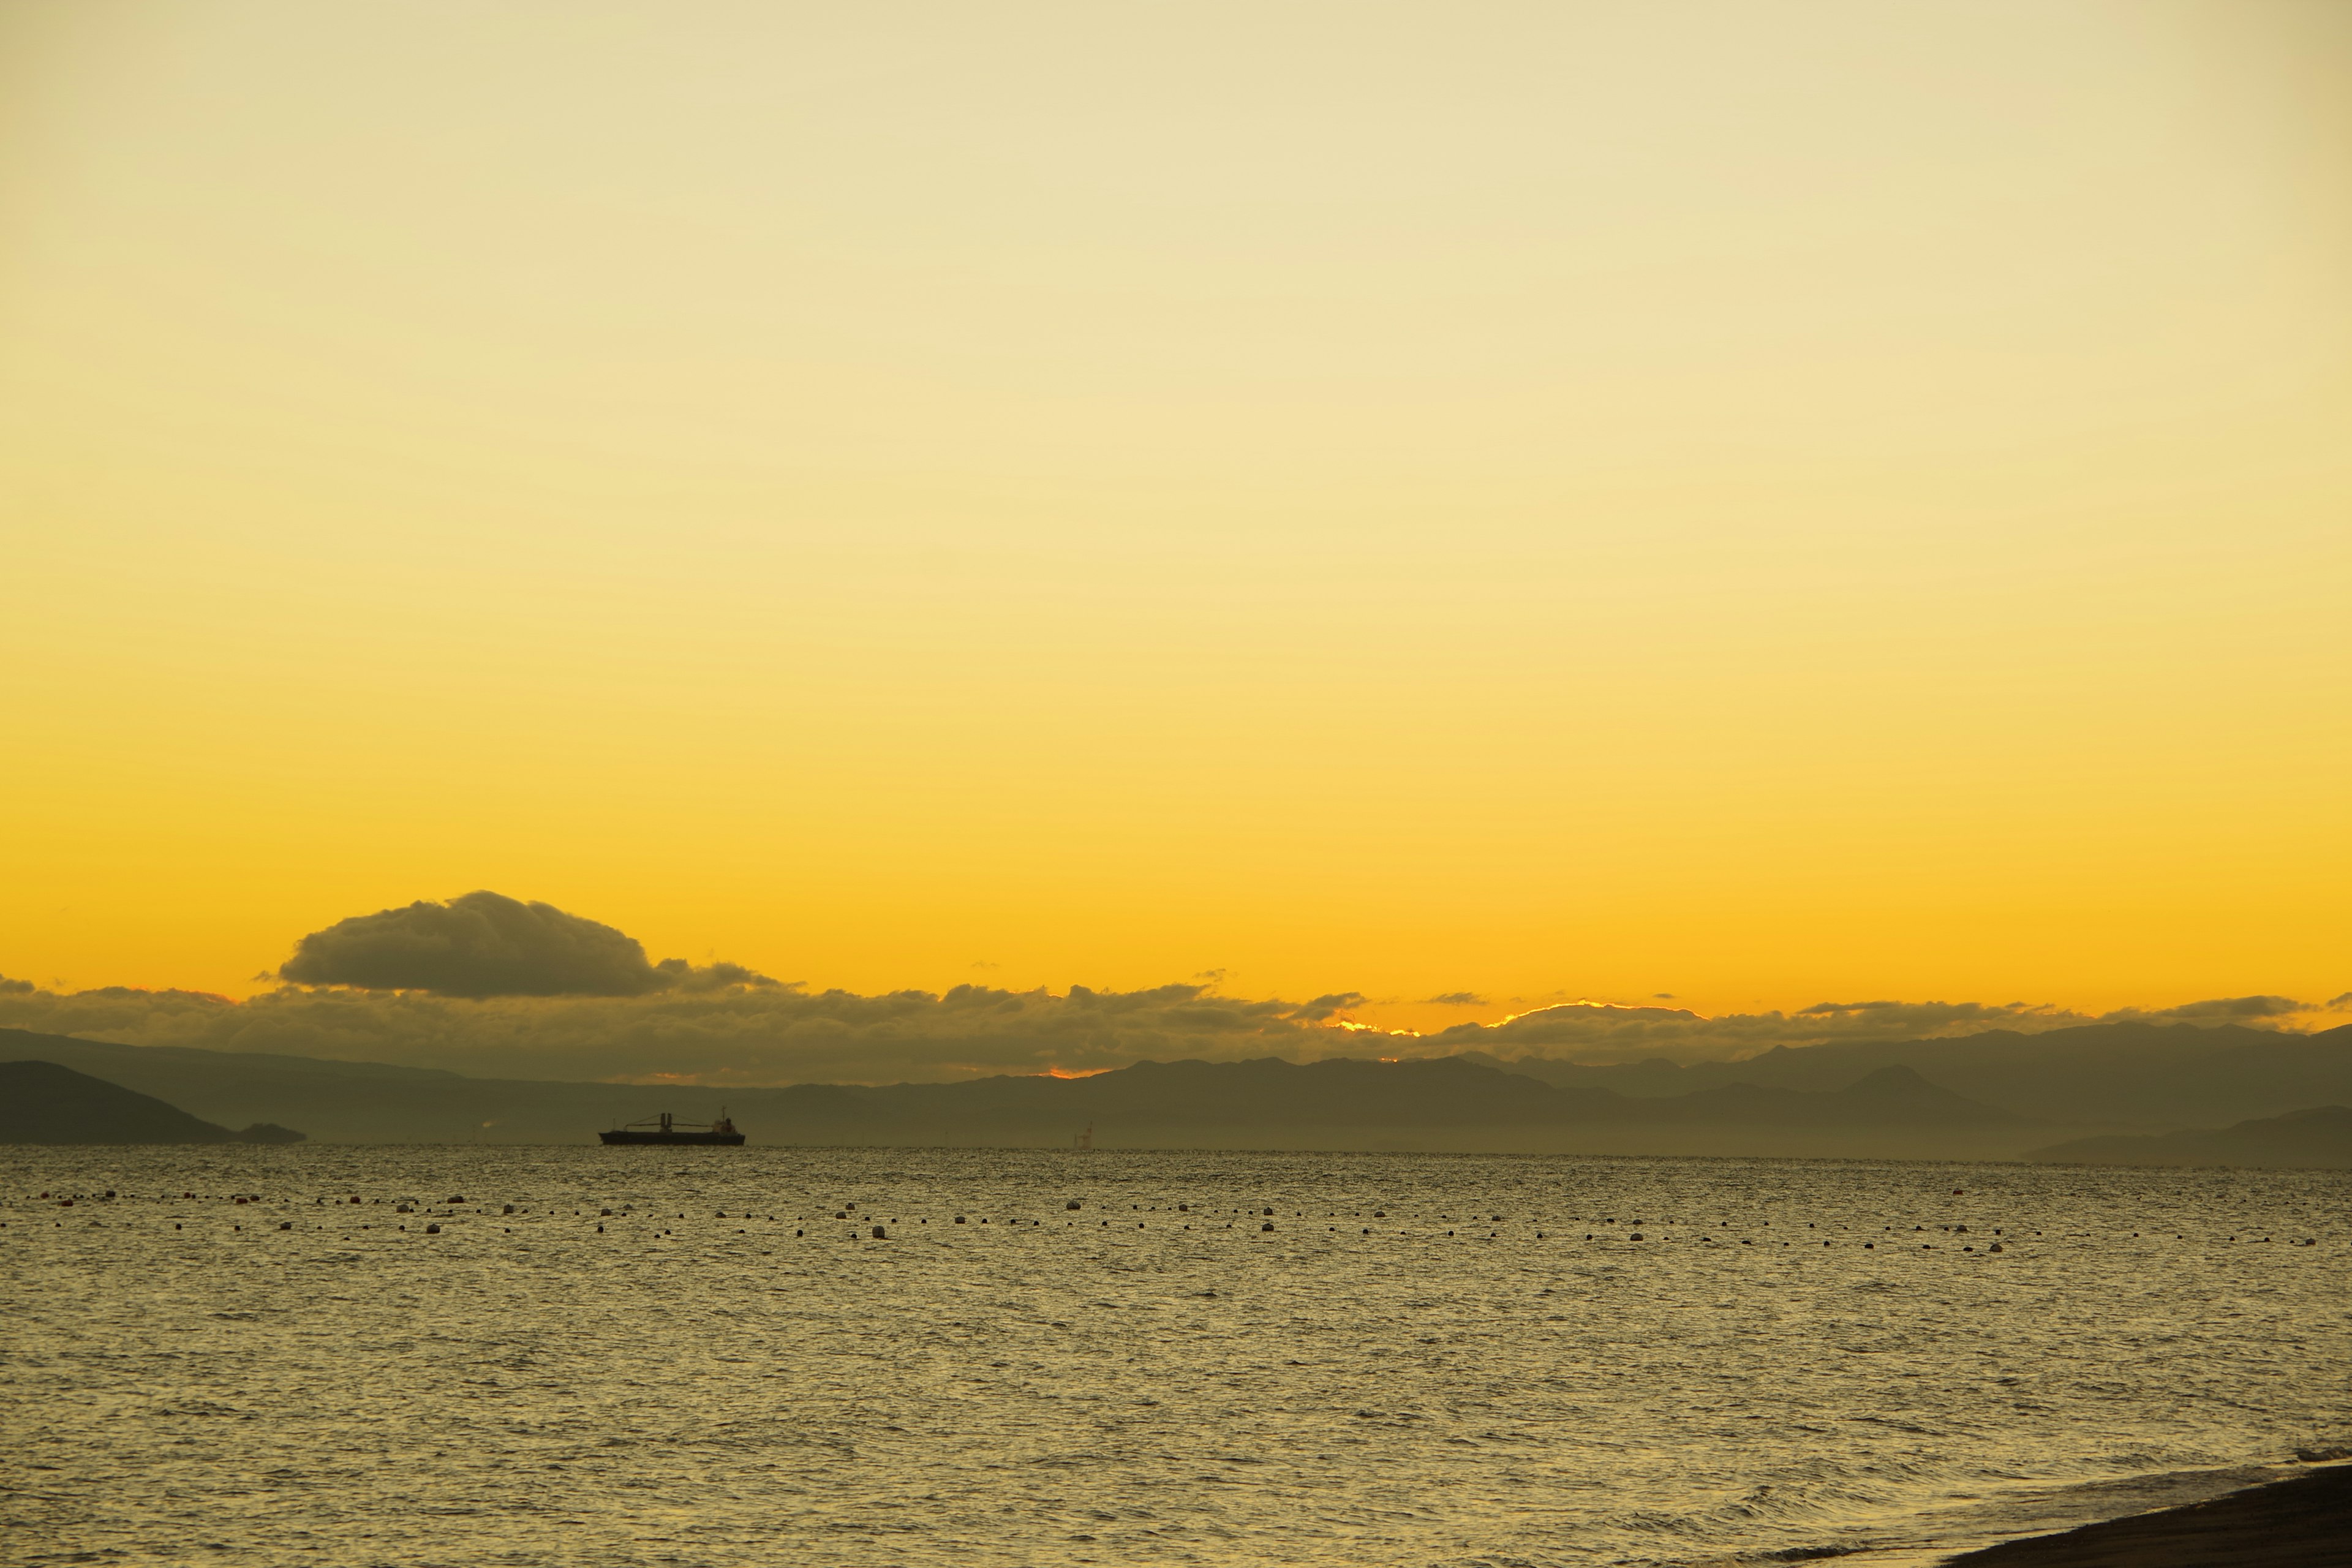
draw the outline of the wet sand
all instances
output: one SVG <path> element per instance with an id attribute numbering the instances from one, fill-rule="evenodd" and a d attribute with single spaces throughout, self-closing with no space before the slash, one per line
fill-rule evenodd
<path id="1" fill-rule="evenodd" d="M 2091 1524 L 2061 1533 L 2026 1538 L 1949 1558 L 1947 1568 L 2352 1568 L 2352 1465 L 2333 1467 L 2190 1505 Z"/>

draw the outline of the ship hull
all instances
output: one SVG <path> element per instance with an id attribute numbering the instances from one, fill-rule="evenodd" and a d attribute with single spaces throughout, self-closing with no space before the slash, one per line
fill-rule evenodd
<path id="1" fill-rule="evenodd" d="M 616 1130 L 601 1132 L 601 1141 L 607 1145 L 646 1145 L 741 1146 L 745 1142 L 745 1134 L 738 1132 L 634 1131 Z"/>

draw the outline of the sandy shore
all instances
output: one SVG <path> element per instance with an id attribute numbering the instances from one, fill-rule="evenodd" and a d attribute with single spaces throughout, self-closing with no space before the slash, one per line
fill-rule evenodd
<path id="1" fill-rule="evenodd" d="M 2025 1538 L 1949 1558 L 1948 1568 L 2352 1568 L 2352 1465 L 2333 1467 L 2186 1506 L 2100 1522 L 2055 1534 Z"/>

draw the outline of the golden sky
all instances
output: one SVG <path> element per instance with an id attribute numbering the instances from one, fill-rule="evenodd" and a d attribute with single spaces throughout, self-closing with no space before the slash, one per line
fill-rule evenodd
<path id="1" fill-rule="evenodd" d="M 2324 999 L 2352 976 L 2352 7 L 2319 3 L 802 6 L 761 4 L 17 4 L 0 21 L 0 972 L 41 982 L 254 990 L 303 934 L 350 915 L 486 887 L 620 925 L 653 952 L 849 988 L 1150 984 L 1218 971 L 1237 994 L 1369 994 L 1368 1019 L 1459 1022 L 1421 996 L 1653 998 L 1710 1011 L 1876 996 L 2022 998 L 2090 1009 L 2257 992 Z"/>

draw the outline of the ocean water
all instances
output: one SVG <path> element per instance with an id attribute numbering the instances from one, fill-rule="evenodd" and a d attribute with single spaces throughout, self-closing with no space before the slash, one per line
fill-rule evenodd
<path id="1" fill-rule="evenodd" d="M 15 1563 L 442 1564 L 1703 1563 L 1860 1552 L 1888 1562 L 2219 1489 L 2352 1436 L 2345 1173 L 2151 1171 L 1955 1164 L 1384 1155 L 299 1146 L 293 1148 L 0 1151 L 5 1559 Z"/>

